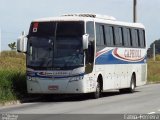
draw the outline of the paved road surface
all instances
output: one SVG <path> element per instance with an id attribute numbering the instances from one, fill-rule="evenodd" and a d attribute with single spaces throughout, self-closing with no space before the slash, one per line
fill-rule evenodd
<path id="1" fill-rule="evenodd" d="M 137 88 L 135 93 L 131 94 L 121 94 L 118 92 L 108 92 L 104 93 L 103 97 L 99 99 L 92 99 L 88 97 L 90 96 L 77 96 L 66 98 L 54 99 L 50 100 L 44 99 L 30 103 L 25 103 L 18 105 L 9 106 L 0 108 L 0 113 L 4 113 L 25 114 L 43 114 L 43 115 L 39 115 L 40 118 L 48 118 L 49 115 L 44 115 L 46 114 L 136 114 L 134 113 L 143 114 L 160 114 L 160 84 L 154 84 L 150 85 L 147 85 Z M 70 119 L 71 120 L 72 116 Z M 81 117 L 76 117 L 79 118 Z"/>

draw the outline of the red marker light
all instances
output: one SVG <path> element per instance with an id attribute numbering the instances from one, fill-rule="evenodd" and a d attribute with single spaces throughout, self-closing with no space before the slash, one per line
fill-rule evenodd
<path id="1" fill-rule="evenodd" d="M 38 27 L 39 23 L 37 22 L 36 21 L 33 25 L 33 32 L 37 32 Z"/>
<path id="2" fill-rule="evenodd" d="M 39 23 L 37 22 L 35 22 L 33 26 L 33 28 L 38 28 Z"/>

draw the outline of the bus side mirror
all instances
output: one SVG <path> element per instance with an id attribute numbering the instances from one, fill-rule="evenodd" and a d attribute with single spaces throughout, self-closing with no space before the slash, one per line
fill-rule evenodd
<path id="1" fill-rule="evenodd" d="M 83 37 L 83 50 L 89 49 L 88 48 L 88 42 L 89 34 L 84 34 Z"/>
<path id="2" fill-rule="evenodd" d="M 26 53 L 27 51 L 27 42 L 28 38 L 25 36 L 20 36 L 17 40 L 17 52 L 19 52 Z"/>

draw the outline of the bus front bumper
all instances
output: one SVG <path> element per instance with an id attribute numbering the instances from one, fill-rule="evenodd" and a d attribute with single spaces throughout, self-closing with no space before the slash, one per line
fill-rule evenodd
<path id="1" fill-rule="evenodd" d="M 68 94 L 83 93 L 87 93 L 86 87 L 85 86 L 84 81 L 83 79 L 79 80 L 72 80 L 71 82 L 71 79 L 63 79 L 55 80 L 39 79 L 35 78 L 34 80 L 27 80 L 27 89 L 28 93 L 39 94 Z"/>

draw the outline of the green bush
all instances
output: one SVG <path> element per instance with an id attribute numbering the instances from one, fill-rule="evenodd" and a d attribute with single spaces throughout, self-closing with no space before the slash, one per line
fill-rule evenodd
<path id="1" fill-rule="evenodd" d="M 19 99 L 27 95 L 26 88 L 26 81 L 25 70 L 26 72 L 25 65 L 25 55 L 23 54 L 18 53 L 14 51 L 5 51 L 1 53 L 0 60 L 0 103 L 2 103 L 6 101 L 14 100 Z"/>

